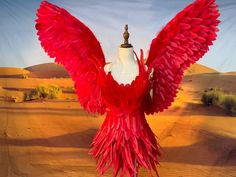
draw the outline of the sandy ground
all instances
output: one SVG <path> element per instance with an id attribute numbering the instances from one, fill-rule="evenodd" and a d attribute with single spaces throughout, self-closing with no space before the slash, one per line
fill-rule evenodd
<path id="1" fill-rule="evenodd" d="M 104 120 L 104 116 L 93 115 L 85 113 L 75 100 L 75 96 L 72 96 L 73 100 L 37 101 L 18 103 L 0 101 L 0 177 L 98 177 L 95 162 L 88 153 L 92 139 Z M 216 73 L 214 74 L 203 74 L 190 76 L 186 76 L 181 86 L 182 90 L 178 96 L 177 101 L 171 109 L 162 113 L 147 117 L 149 123 L 152 129 L 158 137 L 158 140 L 162 148 L 163 155 L 161 161 L 161 165 L 157 167 L 160 177 L 236 177 L 236 118 L 228 116 L 225 111 L 215 107 L 204 107 L 199 100 L 202 91 L 206 88 L 217 86 L 236 94 L 236 88 L 234 83 L 236 76 L 234 73 L 224 75 Z M 71 87 L 72 82 L 68 79 L 40 79 L 32 78 L 26 79 L 0 78 L 0 85 L 4 88 L 19 88 L 24 90 L 7 90 L 12 94 L 20 92 L 34 87 L 41 82 L 50 83 L 54 83 L 66 87 Z M 144 169 L 140 169 L 139 177 L 145 177 L 149 175 Z M 110 171 L 103 176 L 112 177 L 111 171 Z"/>
<path id="2" fill-rule="evenodd" d="M 0 165 L 1 177 L 79 177 L 87 177 L 98 176 L 96 170 L 95 162 L 88 153 L 89 147 L 93 137 L 103 121 L 103 118 L 96 115 L 88 115 L 83 110 L 79 109 L 77 103 L 64 103 L 40 102 L 41 108 L 32 107 L 30 110 L 17 108 L 11 109 L 0 109 Z M 185 108 L 174 111 L 170 111 L 157 115 L 148 117 L 148 121 L 152 129 L 156 134 L 162 147 L 163 156 L 158 170 L 161 177 L 236 177 L 236 119 L 232 117 L 228 117 L 223 111 L 217 108 L 206 108 L 198 104 L 186 104 Z M 146 170 L 140 169 L 140 177 L 147 176 Z M 20 107 L 24 107 L 24 103 L 15 103 Z M 104 176 L 112 176 L 110 172 Z M 65 110 L 62 106 L 69 108 Z M 52 109 L 44 109 L 47 107 Z"/>

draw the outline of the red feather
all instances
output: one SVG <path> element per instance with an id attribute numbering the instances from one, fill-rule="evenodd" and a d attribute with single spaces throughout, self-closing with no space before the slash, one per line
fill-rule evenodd
<path id="1" fill-rule="evenodd" d="M 95 112 L 103 114 L 105 111 L 105 107 L 102 101 L 101 96 L 101 89 L 99 84 L 100 74 L 105 64 L 105 58 L 100 45 L 98 41 L 88 27 L 86 26 L 80 21 L 73 16 L 69 14 L 66 10 L 59 7 L 46 1 L 43 1 L 40 6 L 37 12 L 36 29 L 38 30 L 37 34 L 42 46 L 51 58 L 55 58 L 55 62 L 64 66 L 70 75 L 73 81 L 77 96 L 80 103 L 87 111 L 96 113 Z"/>
<path id="2" fill-rule="evenodd" d="M 182 11 L 176 15 L 174 19 L 169 22 L 152 42 L 148 58 L 146 63 L 148 67 L 147 73 L 144 66 L 143 52 L 141 51 L 141 61 L 138 60 L 139 68 L 140 73 L 130 85 L 118 84 L 109 72 L 106 76 L 104 69 L 105 59 L 100 44 L 88 27 L 71 15 L 65 10 L 47 2 L 43 1 L 37 13 L 38 17 L 36 27 L 41 45 L 51 58 L 55 58 L 55 62 L 61 64 L 66 68 L 73 80 L 80 103 L 87 110 L 91 112 L 97 112 L 102 114 L 107 110 L 107 116 L 101 128 L 97 133 L 92 143 L 90 152 L 96 160 L 98 171 L 102 174 L 107 171 L 113 164 L 113 175 L 116 176 L 120 173 L 120 177 L 126 175 L 131 177 L 138 173 L 138 168 L 143 167 L 157 174 L 156 165 L 159 164 L 160 149 L 154 134 L 151 130 L 145 118 L 144 112 L 151 113 L 162 111 L 172 103 L 176 95 L 178 86 L 183 76 L 185 69 L 194 63 L 208 51 L 208 47 L 216 38 L 219 13 L 215 0 L 197 0 Z M 149 82 L 149 75 L 152 69 L 154 69 L 154 73 Z M 149 92 L 150 88 L 153 88 L 153 98 L 150 97 Z"/>
<path id="3" fill-rule="evenodd" d="M 153 89 L 153 99 L 151 99 L 150 94 L 146 100 L 145 110 L 147 114 L 162 111 L 170 106 L 174 99 L 173 99 L 176 95 L 178 87 L 182 79 L 184 71 L 192 64 L 199 60 L 209 49 L 209 47 L 216 38 L 217 27 L 220 22 L 218 18 L 220 15 L 215 0 L 196 0 L 176 15 L 161 31 L 152 41 L 146 63 L 148 66 L 149 73 L 154 67 L 154 73 L 152 81 Z"/>

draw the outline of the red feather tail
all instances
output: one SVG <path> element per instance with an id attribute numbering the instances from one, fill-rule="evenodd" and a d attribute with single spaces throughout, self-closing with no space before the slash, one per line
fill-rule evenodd
<path id="1" fill-rule="evenodd" d="M 158 160 L 158 156 L 161 156 L 157 142 L 154 134 L 151 130 L 145 118 L 144 113 L 139 112 L 132 113 L 116 114 L 118 113 L 108 112 L 107 116 L 101 128 L 97 133 L 92 143 L 92 148 L 90 152 L 97 161 L 97 168 L 101 176 L 106 171 L 113 165 L 113 175 L 116 176 L 118 175 L 119 171 L 121 171 L 120 176 L 124 176 L 125 174 L 129 177 L 133 177 L 133 176 L 138 174 L 138 167 L 145 167 L 149 172 L 152 177 L 152 170 L 158 175 L 156 168 L 156 165 L 159 164 Z"/>

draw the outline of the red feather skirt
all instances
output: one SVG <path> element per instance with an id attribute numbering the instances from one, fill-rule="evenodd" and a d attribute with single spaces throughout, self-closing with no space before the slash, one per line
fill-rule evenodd
<path id="1" fill-rule="evenodd" d="M 97 161 L 97 168 L 102 175 L 107 169 L 113 165 L 113 172 L 114 176 L 117 176 L 119 171 L 121 171 L 120 176 L 124 176 L 126 173 L 128 177 L 133 177 L 138 174 L 138 168 L 141 167 L 147 168 L 152 176 L 151 171 L 154 170 L 157 175 L 156 166 L 158 163 L 157 157 L 160 156 L 159 148 L 154 134 L 151 130 L 146 120 L 143 112 L 138 111 L 131 113 L 123 113 L 119 114 L 111 112 L 108 112 L 105 120 L 101 128 L 97 133 L 92 143 L 92 148 L 90 152 Z"/>
<path id="2" fill-rule="evenodd" d="M 144 98 L 149 94 L 150 88 L 150 83 L 148 79 L 148 75 L 143 67 L 140 64 L 140 69 L 139 74 L 131 84 L 119 84 L 115 81 L 110 73 L 103 78 L 101 82 L 103 92 L 102 93 L 103 101 L 105 102 L 107 114 L 104 122 L 101 128 L 97 133 L 92 142 L 90 153 L 96 159 L 97 165 L 97 169 L 101 175 L 108 170 L 108 168 L 113 166 L 113 172 L 114 176 L 120 175 L 121 176 L 127 175 L 129 177 L 138 176 L 138 169 L 141 167 L 145 168 L 149 171 L 151 176 L 153 171 L 157 174 L 156 166 L 158 165 L 158 157 L 161 156 L 155 134 L 153 133 L 148 124 L 145 117 L 144 111 L 146 103 Z"/>

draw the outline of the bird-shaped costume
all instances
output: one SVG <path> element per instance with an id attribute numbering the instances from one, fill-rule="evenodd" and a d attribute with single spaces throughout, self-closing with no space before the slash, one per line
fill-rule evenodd
<path id="1" fill-rule="evenodd" d="M 156 166 L 159 162 L 158 158 L 161 154 L 159 145 L 145 118 L 145 114 L 151 114 L 161 112 L 170 106 L 176 96 L 178 87 L 182 79 L 184 71 L 192 64 L 199 60 L 209 49 L 209 47 L 216 38 L 217 27 L 219 23 L 218 17 L 220 16 L 217 5 L 214 0 L 196 0 L 176 15 L 157 35 L 151 42 L 149 53 L 145 63 L 142 50 L 140 58 L 137 57 L 139 68 L 139 73 L 130 84 L 120 84 L 113 78 L 111 74 L 104 71 L 105 59 L 102 49 L 98 41 L 90 29 L 79 20 L 63 9 L 46 1 L 42 2 L 37 12 L 36 29 L 43 48 L 51 58 L 55 58 L 55 62 L 64 66 L 70 75 L 73 81 L 78 100 L 84 109 L 92 113 L 98 113 L 102 114 L 107 113 L 104 123 L 94 138 L 92 143 L 90 152 L 97 161 L 97 168 L 102 175 L 109 167 L 113 166 L 113 173 L 116 177 L 120 171 L 120 176 L 126 175 L 130 177 L 138 174 L 138 167 L 145 167 L 149 172 L 154 171 L 157 173 Z M 152 89 L 152 95 L 149 93 Z"/>

